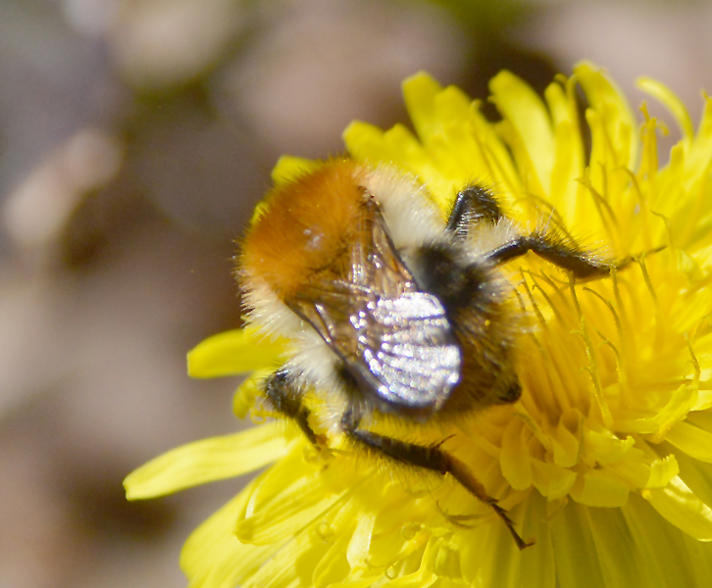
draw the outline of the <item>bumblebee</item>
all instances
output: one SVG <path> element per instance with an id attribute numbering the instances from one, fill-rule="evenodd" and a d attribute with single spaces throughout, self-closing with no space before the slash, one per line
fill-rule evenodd
<path id="1" fill-rule="evenodd" d="M 371 167 L 346 159 L 333 160 L 266 195 L 263 209 L 243 238 L 237 273 L 245 298 L 248 320 L 295 343 L 296 354 L 263 383 L 265 396 L 276 411 L 295 420 L 314 445 L 324 444 L 324 435 L 313 426 L 304 398 L 306 389 L 329 397 L 325 400 L 338 407 L 329 422 L 319 425 L 346 436 L 355 444 L 397 462 L 451 476 L 501 517 L 520 549 L 530 545 L 521 538 L 507 514 L 461 461 L 437 444 L 425 446 L 379 434 L 368 428 L 374 414 L 387 415 L 414 426 L 495 405 L 516 402 L 522 392 L 513 363 L 518 321 L 511 315 L 511 288 L 499 266 L 530 251 L 580 279 L 607 275 L 616 266 L 588 253 L 574 243 L 546 231 L 524 234 L 504 215 L 493 193 L 479 185 L 463 187 L 445 220 L 422 186 L 413 178 L 386 167 Z"/>

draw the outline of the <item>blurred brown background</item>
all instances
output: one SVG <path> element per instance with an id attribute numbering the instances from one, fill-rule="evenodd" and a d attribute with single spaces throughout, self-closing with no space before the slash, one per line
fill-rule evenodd
<path id="1" fill-rule="evenodd" d="M 239 488 L 240 481 L 228 481 L 153 502 L 126 504 L 120 482 L 125 474 L 159 452 L 195 439 L 230 432 L 245 425 L 231 417 L 230 400 L 235 381 L 191 381 L 185 376 L 184 353 L 204 336 L 239 325 L 239 301 L 230 275 L 233 244 L 254 204 L 269 184 L 269 170 L 280 153 L 320 157 L 341 153 L 340 131 L 354 118 L 387 126 L 405 119 L 399 81 L 422 68 L 483 98 L 488 77 L 506 66 L 542 89 L 556 71 L 570 72 L 574 62 L 587 57 L 607 67 L 637 105 L 641 98 L 631 86 L 636 75 L 650 74 L 669 84 L 699 115 L 701 87 L 712 91 L 712 4 L 705 2 L 408 1 L 319 0 L 0 0 L 0 579 L 0 587 L 183 586 L 177 555 L 190 530 Z"/>

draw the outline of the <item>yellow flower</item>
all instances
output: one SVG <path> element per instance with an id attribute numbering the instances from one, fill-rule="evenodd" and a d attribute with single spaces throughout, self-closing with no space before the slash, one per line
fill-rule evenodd
<path id="1" fill-rule="evenodd" d="M 474 181 L 493 186 L 509 215 L 530 231 L 545 221 L 574 233 L 578 241 L 612 259 L 635 259 L 605 279 L 576 282 L 534 255 L 506 264 L 517 301 L 532 319 L 517 343 L 522 397 L 518 403 L 484 409 L 446 431 L 448 449 L 463 461 L 509 513 L 517 530 L 536 545 L 519 552 L 502 521 L 450 478 L 416 472 L 350 449 L 318 452 L 292 422 L 272 421 L 241 433 L 191 444 L 159 457 L 131 474 L 125 483 L 129 499 L 148 498 L 209 481 L 230 477 L 276 462 L 194 532 L 184 547 L 181 564 L 192 586 L 538 586 L 704 586 L 712 576 L 712 220 L 712 100 L 708 99 L 696 134 L 684 105 L 660 83 L 644 78 L 638 85 L 670 110 L 683 136 L 659 166 L 656 134 L 662 127 L 643 107 L 640 125 L 615 85 L 599 70 L 584 62 L 569 79 L 560 77 L 546 89 L 543 100 L 517 77 L 504 71 L 491 81 L 492 99 L 502 118 L 493 123 L 456 87 L 443 88 L 424 73 L 406 80 L 403 93 L 417 134 L 399 125 L 385 132 L 364 123 L 354 123 L 344 132 L 348 151 L 355 160 L 394 165 L 418 177 L 445 211 L 458 190 Z M 290 354 L 287 342 L 267 340 L 255 325 L 208 338 L 189 354 L 189 372 L 197 378 L 251 373 L 235 394 L 234 410 L 239 417 L 265 415 L 258 383 Z M 283 157 L 272 174 L 277 184 L 318 163 Z M 580 85 L 586 98 L 585 118 L 581 119 L 576 94 Z M 408 437 L 418 439 L 417 426 Z"/>

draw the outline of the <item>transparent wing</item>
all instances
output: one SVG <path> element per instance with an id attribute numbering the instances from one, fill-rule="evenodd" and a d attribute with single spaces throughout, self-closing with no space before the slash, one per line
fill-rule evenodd
<path id="1" fill-rule="evenodd" d="M 430 294 L 419 292 L 407 292 L 397 298 L 380 298 L 373 306 L 358 316 L 364 328 L 357 329 L 359 360 L 354 368 L 367 370 L 366 377 L 373 376 L 378 383 L 377 394 L 386 401 L 415 408 L 438 407 L 447 399 L 453 386 L 458 383 L 460 375 L 460 350 L 453 338 L 449 324 L 439 301 Z"/>
<path id="2" fill-rule="evenodd" d="M 442 305 L 434 295 L 418 290 L 413 277 L 398 255 L 388 233 L 377 205 L 371 202 L 366 205 L 366 210 L 347 257 L 314 277 L 309 286 L 288 302 L 292 310 L 308 321 L 330 347 L 343 361 L 345 368 L 363 393 L 399 407 L 426 410 L 437 410 L 449 396 L 452 389 L 459 381 L 461 370 L 461 353 Z M 343 267 L 343 272 L 334 271 L 333 267 Z"/>

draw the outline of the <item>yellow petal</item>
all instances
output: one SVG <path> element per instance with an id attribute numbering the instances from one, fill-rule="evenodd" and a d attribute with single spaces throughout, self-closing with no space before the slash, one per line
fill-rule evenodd
<path id="1" fill-rule="evenodd" d="M 367 558 L 370 550 L 371 540 L 374 528 L 375 520 L 375 513 L 372 511 L 366 511 L 360 515 L 355 531 L 352 536 L 346 551 L 346 557 L 351 567 L 355 568 L 367 565 Z"/>
<path id="2" fill-rule="evenodd" d="M 305 462 L 303 445 L 297 445 L 292 451 L 261 476 L 261 483 L 251 496 L 248 504 L 236 523 L 236 534 L 242 541 L 254 544 L 268 544 L 292 535 L 327 510 L 340 498 L 339 494 L 331 493 L 317 464 Z M 298 471 L 301 475 L 295 476 Z"/>
<path id="3" fill-rule="evenodd" d="M 650 470 L 649 477 L 645 485 L 648 488 L 661 488 L 667 485 L 679 474 L 679 468 L 678 461 L 674 455 L 668 455 L 662 458 L 654 460 L 650 465 Z"/>
<path id="4" fill-rule="evenodd" d="M 188 374 L 195 378 L 209 378 L 241 374 L 251 372 L 263 368 L 276 368 L 281 362 L 287 348 L 286 342 L 279 340 L 271 340 L 261 333 L 254 327 L 249 326 L 244 328 L 223 332 L 205 339 L 190 351 L 187 356 Z"/>
<path id="5" fill-rule="evenodd" d="M 547 500 L 535 493 L 531 493 L 526 512 L 519 520 L 524 520 L 523 536 L 528 539 L 535 539 L 535 545 L 521 552 L 515 553 L 510 552 L 512 561 L 520 560 L 518 574 L 511 574 L 508 586 L 514 588 L 528 586 L 540 588 L 557 588 L 557 571 L 558 565 L 552 544 L 549 519 L 546 509 Z M 508 562 L 500 562 L 500 567 L 508 567 Z M 504 545 L 502 554 L 506 553 Z"/>
<path id="6" fill-rule="evenodd" d="M 434 561 L 437 554 L 437 543 L 434 541 L 429 541 L 426 545 L 422 556 L 413 558 L 413 560 L 419 564 L 418 568 L 412 572 L 403 574 L 389 582 L 388 585 L 396 588 L 425 587 L 430 586 L 438 580 L 434 570 Z"/>
<path id="7" fill-rule="evenodd" d="M 654 588 L 675 588 L 681 586 L 706 586 L 712 576 L 712 560 L 709 556 L 709 544 L 701 543 L 686 535 L 657 514 L 650 504 L 636 495 L 631 495 L 630 501 L 621 511 L 630 530 L 643 564 L 638 569 L 642 577 L 633 585 Z"/>
<path id="8" fill-rule="evenodd" d="M 579 127 L 578 114 L 573 83 L 569 81 L 564 84 L 553 83 L 544 92 L 553 120 L 555 153 L 551 177 L 551 184 L 548 199 L 562 218 L 565 226 L 570 226 L 576 217 L 575 210 L 578 203 L 582 200 L 579 196 L 582 187 L 579 181 L 584 171 L 584 147 Z"/>
<path id="9" fill-rule="evenodd" d="M 127 498 L 131 500 L 150 498 L 172 493 L 176 491 L 208 482 L 237 476 L 252 471 L 280 458 L 287 453 L 289 439 L 284 436 L 284 424 L 273 422 L 258 427 L 254 427 L 239 433 L 197 441 L 172 450 L 150 461 L 127 476 L 124 482 Z"/>
<path id="10" fill-rule="evenodd" d="M 698 498 L 680 478 L 676 476 L 666 488 L 646 490 L 641 494 L 662 517 L 689 535 L 701 541 L 712 541 L 712 509 Z"/>
<path id="11" fill-rule="evenodd" d="M 562 498 L 570 491 L 577 478 L 577 474 L 572 471 L 547 462 L 533 460 L 532 464 L 533 472 L 533 483 L 535 487 L 542 495 L 551 500 Z"/>
<path id="12" fill-rule="evenodd" d="M 405 80 L 402 85 L 404 100 L 415 130 L 425 142 L 434 135 L 442 132 L 442 126 L 440 118 L 436 115 L 435 102 L 437 96 L 442 90 L 442 86 L 428 74 L 424 72 L 419 72 Z M 466 103 L 470 101 L 465 99 Z"/>
<path id="13" fill-rule="evenodd" d="M 519 420 L 512 420 L 506 428 L 503 434 L 500 458 L 502 473 L 514 490 L 523 490 L 532 485 L 532 476 L 531 461 L 528 449 L 528 443 L 531 437 L 529 429 Z"/>
<path id="14" fill-rule="evenodd" d="M 242 382 L 236 390 L 233 396 L 233 413 L 240 419 L 246 418 L 251 408 L 255 407 L 255 402 L 258 397 L 262 395 L 262 386 L 264 381 L 269 375 L 273 373 L 273 370 L 258 370 Z"/>
<path id="15" fill-rule="evenodd" d="M 307 173 L 315 170 L 322 164 L 318 161 L 312 160 L 306 158 L 291 156 L 281 156 L 278 160 L 271 172 L 271 178 L 275 187 L 292 181 Z"/>
<path id="16" fill-rule="evenodd" d="M 707 463 L 712 463 L 712 433 L 685 422 L 680 422 L 673 426 L 668 432 L 666 436 L 666 440 L 679 449 L 694 458 Z"/>
<path id="17" fill-rule="evenodd" d="M 579 503 L 591 507 L 619 507 L 624 505 L 628 498 L 630 489 L 628 485 L 606 473 L 602 471 L 593 470 L 579 476 L 570 493 L 572 498 Z"/>
<path id="18" fill-rule="evenodd" d="M 339 534 L 331 539 L 327 548 L 322 552 L 322 556 L 313 568 L 312 582 L 314 586 L 332 586 L 341 579 L 348 576 L 351 568 L 349 562 L 343 557 L 348 547 L 349 539 L 345 534 Z"/>
<path id="19" fill-rule="evenodd" d="M 691 141 L 694 136 L 694 129 L 692 121 L 688 111 L 683 102 L 672 91 L 659 81 L 646 77 L 642 77 L 637 80 L 636 86 L 643 91 L 652 96 L 662 103 L 674 117 L 686 141 Z"/>
<path id="20" fill-rule="evenodd" d="M 384 163 L 392 166 L 396 166 L 406 172 L 414 174 L 428 189 L 431 195 L 441 198 L 453 195 L 456 188 L 462 188 L 456 181 L 446 179 L 426 152 L 423 147 L 406 127 L 402 125 L 397 125 L 385 132 L 372 125 L 355 120 L 346 128 L 343 134 L 343 140 L 349 152 L 356 160 L 367 162 L 373 165 Z"/>
<path id="21" fill-rule="evenodd" d="M 600 134 L 592 137 L 592 152 L 591 165 L 594 166 L 609 159 L 603 157 L 594 159 L 594 152 L 606 152 L 610 154 L 612 165 L 633 169 L 636 162 L 638 146 L 635 118 L 627 101 L 619 89 L 610 78 L 605 75 L 602 70 L 585 61 L 577 65 L 574 69 L 575 76 L 583 88 L 592 110 L 596 111 L 601 118 Z M 597 131 L 593 128 L 592 133 Z"/>
<path id="22" fill-rule="evenodd" d="M 587 513 L 587 522 L 590 526 L 595 548 L 596 555 L 600 563 L 601 572 L 604 579 L 604 586 L 619 587 L 634 586 L 638 588 L 644 586 L 652 588 L 658 585 L 659 578 L 651 574 L 649 568 L 644 561 L 636 544 L 636 539 L 633 535 L 620 509 L 610 508 L 599 508 L 594 511 L 590 509 Z"/>
<path id="23" fill-rule="evenodd" d="M 180 566 L 190 582 L 189 587 L 231 588 L 240 585 L 260 568 L 264 561 L 269 559 L 270 553 L 276 550 L 276 546 L 247 546 L 240 543 L 233 534 L 234 521 L 249 496 L 249 489 L 255 484 L 254 480 L 244 491 L 232 499 L 200 525 L 189 537 L 183 547 L 180 558 Z"/>
<path id="24" fill-rule="evenodd" d="M 323 548 L 323 540 L 315 535 L 301 530 L 294 536 L 282 537 L 278 545 L 280 549 L 273 549 L 274 553 L 269 557 L 265 557 L 263 564 L 241 584 L 241 588 L 281 588 L 285 587 L 294 588 L 313 585 L 311 578 L 314 567 L 318 561 L 317 557 L 319 553 L 315 548 L 315 544 Z"/>
<path id="25" fill-rule="evenodd" d="M 702 502 L 712 506 L 712 464 L 707 464 L 696 460 L 683 453 L 677 455 L 677 461 L 679 464 L 679 475 Z"/>
<path id="26" fill-rule="evenodd" d="M 693 186 L 698 183 L 701 177 L 707 177 L 710 169 L 710 162 L 712 158 L 712 98 L 705 95 L 705 105 L 702 117 L 698 126 L 698 130 L 688 154 L 685 163 L 685 173 L 681 175 L 681 179 L 685 182 L 687 186 Z M 709 214 L 709 206 L 703 210 Z"/>
<path id="27" fill-rule="evenodd" d="M 576 464 L 579 459 L 581 448 L 581 436 L 573 433 L 566 425 L 567 419 L 560 418 L 554 433 L 550 440 L 552 446 L 553 460 L 556 465 L 567 468 Z M 576 414 L 572 410 L 569 414 Z"/>
<path id="28" fill-rule="evenodd" d="M 605 586 L 598 558 L 590 556 L 595 552 L 595 546 L 591 530 L 588 507 L 571 502 L 559 516 L 554 516 L 551 525 L 551 539 L 556 562 L 557 580 L 557 586 L 565 587 L 590 586 Z"/>
<path id="29" fill-rule="evenodd" d="M 521 79 L 509 72 L 503 71 L 494 77 L 490 83 L 492 98 L 498 109 L 511 125 L 514 135 L 511 139 L 515 143 L 513 147 L 519 146 L 518 155 L 519 172 L 526 178 L 532 170 L 530 189 L 538 194 L 548 194 L 554 162 L 554 140 L 550 118 L 543 102 L 534 90 Z"/>
<path id="30" fill-rule="evenodd" d="M 396 126 L 386 132 L 371 124 L 359 121 L 353 121 L 346 128 L 342 134 L 344 142 L 349 152 L 355 159 L 375 164 L 379 162 L 389 162 L 397 164 L 401 159 L 409 159 L 414 156 L 424 160 L 422 147 L 411 133 L 404 126 Z"/>

